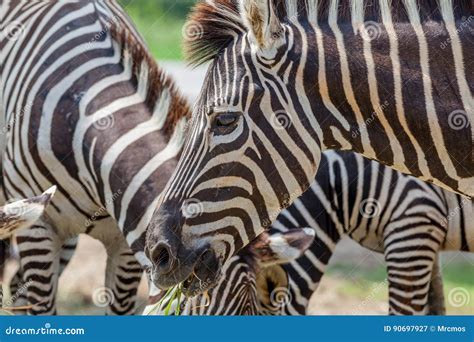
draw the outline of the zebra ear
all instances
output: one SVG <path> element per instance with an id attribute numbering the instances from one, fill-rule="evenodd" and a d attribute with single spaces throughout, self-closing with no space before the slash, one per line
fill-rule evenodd
<path id="1" fill-rule="evenodd" d="M 7 204 L 0 208 L 0 239 L 9 238 L 12 234 L 21 229 L 29 228 L 40 218 L 50 201 L 57 187 L 53 186 L 42 194 L 42 195 L 22 200 L 20 200 Z"/>
<path id="2" fill-rule="evenodd" d="M 315 236 L 314 230 L 310 228 L 301 228 L 297 229 L 292 229 L 283 233 L 264 233 L 257 238 L 252 244 L 252 249 L 260 265 L 264 267 L 272 265 L 288 263 L 302 256 L 306 250 L 310 247 L 314 240 Z"/>
<path id="3" fill-rule="evenodd" d="M 282 45 L 284 42 L 284 30 L 276 14 L 272 0 L 239 0 L 240 6 L 240 13 L 243 21 L 250 33 L 251 42 L 255 44 L 259 49 L 268 52 L 275 52 L 275 49 Z"/>

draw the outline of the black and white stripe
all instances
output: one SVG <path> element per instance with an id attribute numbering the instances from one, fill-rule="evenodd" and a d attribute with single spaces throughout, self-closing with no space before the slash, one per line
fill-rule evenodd
<path id="1" fill-rule="evenodd" d="M 2 134 L 3 183 L 7 199 L 32 196 L 55 184 L 59 189 L 48 211 L 46 220 L 41 220 L 33 227 L 17 234 L 23 284 L 29 284 L 25 293 L 27 303 L 15 303 L 34 305 L 28 311 L 33 314 L 50 314 L 55 312 L 55 297 L 60 266 L 61 247 L 69 240 L 84 232 L 103 242 L 108 252 L 106 283 L 115 299 L 108 308 L 108 314 L 134 313 L 137 288 L 143 267 L 148 263 L 144 250 L 145 230 L 158 201 L 158 197 L 176 164 L 176 157 L 182 148 L 182 132 L 189 109 L 170 81 L 158 67 L 128 17 L 114 1 L 60 2 L 28 2 L 7 0 L 0 3 L 1 18 L 0 114 L 6 134 Z"/>
<path id="2" fill-rule="evenodd" d="M 473 215 L 473 202 L 458 195 L 403 174 L 353 153 L 324 153 L 316 180 L 307 191 L 279 216 L 272 229 L 279 231 L 304 227 L 312 227 L 316 233 L 315 241 L 302 258 L 284 267 L 292 281 L 290 296 L 293 301 L 282 310 L 286 314 L 301 314 L 305 312 L 311 295 L 317 288 L 336 246 L 343 236 L 347 236 L 370 250 L 384 254 L 387 270 L 387 280 L 389 291 L 389 308 L 391 314 L 422 314 L 435 313 L 430 306 L 430 286 L 437 277 L 437 255 L 442 250 L 474 251 L 474 227 L 465 219 Z M 435 281 L 434 290 L 438 297 L 443 295 Z M 431 299 L 431 305 L 439 304 L 439 300 Z M 470 241 L 468 246 L 462 246 L 462 241 Z"/>
<path id="3" fill-rule="evenodd" d="M 267 228 L 280 212 L 302 194 L 310 185 L 320 164 L 321 152 L 328 149 L 351 150 L 423 180 L 468 196 L 474 196 L 473 119 L 473 101 L 474 79 L 468 69 L 474 58 L 474 21 L 472 1 L 462 0 L 419 1 L 413 0 L 367 0 L 363 1 L 313 0 L 231 0 L 210 0 L 197 5 L 188 24 L 200 31 L 198 36 L 185 42 L 192 62 L 211 61 L 201 94 L 194 112 L 180 162 L 164 193 L 162 204 L 155 214 L 147 241 L 147 248 L 171 260 L 163 264 L 154 260 L 154 283 L 164 288 L 186 280 L 191 294 L 207 289 L 195 289 L 192 274 L 197 271 L 211 285 L 218 267 Z M 200 214 L 188 217 L 179 211 L 190 202 L 199 204 Z M 371 28 L 376 30 L 375 38 L 371 36 Z"/>
<path id="4" fill-rule="evenodd" d="M 275 231 L 270 234 L 263 233 L 249 245 L 242 250 L 227 263 L 223 267 L 223 274 L 216 286 L 209 291 L 208 295 L 201 295 L 191 298 L 187 298 L 182 294 L 179 298 L 176 294 L 176 289 L 166 292 L 152 287 L 150 291 L 149 306 L 144 310 L 146 315 L 171 313 L 187 315 L 255 315 L 265 313 L 264 306 L 277 302 L 281 303 L 290 298 L 284 298 L 288 293 L 288 289 L 290 285 L 287 273 L 280 265 L 287 263 L 300 257 L 308 248 L 313 243 L 315 235 L 312 229 L 302 228 L 304 229 L 293 229 L 283 232 Z"/>
<path id="5" fill-rule="evenodd" d="M 216 287 L 209 290 L 209 296 L 200 295 L 188 301 L 183 300 L 182 314 L 201 315 L 232 314 L 301 315 L 307 313 L 310 298 L 317 289 L 336 246 L 345 235 L 368 249 L 384 254 L 387 267 L 387 283 L 389 290 L 389 314 L 415 315 L 413 314 L 444 314 L 444 297 L 437 260 L 439 252 L 448 250 L 474 252 L 474 206 L 472 202 L 460 196 L 401 173 L 353 153 L 343 152 L 327 152 L 322 155 L 321 164 L 315 181 L 308 190 L 280 215 L 270 228 L 269 235 L 282 234 L 303 228 L 313 229 L 315 233 L 314 241 L 301 257 L 290 263 L 268 268 L 258 266 L 258 254 L 249 254 L 249 250 L 258 249 L 253 242 L 233 257 L 223 266 L 223 276 Z M 279 267 L 283 268 L 285 276 L 275 277 Z M 349 314 L 357 313 L 357 308 L 347 308 Z M 244 292 L 247 296 L 236 296 L 235 292 Z"/>
<path id="6" fill-rule="evenodd" d="M 8 239 L 9 238 L 18 231 L 31 227 L 43 214 L 47 206 L 50 202 L 55 192 L 55 187 L 52 187 L 39 196 L 27 199 L 20 200 L 12 202 L 0 207 L 0 240 Z M 1 307 L 8 307 L 8 303 L 3 303 L 3 289 L 2 285 L 3 281 L 4 264 L 2 263 L 0 270 L 0 303 Z"/>

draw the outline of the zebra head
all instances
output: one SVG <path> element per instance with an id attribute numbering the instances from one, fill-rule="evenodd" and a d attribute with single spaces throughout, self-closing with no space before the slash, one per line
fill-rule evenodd
<path id="1" fill-rule="evenodd" d="M 285 306 L 289 304 L 293 297 L 290 274 L 284 269 L 285 265 L 301 257 L 314 241 L 315 233 L 312 228 L 296 228 L 283 232 L 273 230 L 263 233 L 241 250 L 224 265 L 222 271 L 223 275 L 214 288 L 210 289 L 208 293 L 198 295 L 190 299 L 173 297 L 162 292 L 151 300 L 150 304 L 145 310 L 145 314 L 151 314 L 164 315 L 170 306 L 175 310 L 180 305 L 180 313 L 187 315 L 249 315 L 264 314 L 279 315 L 284 313 Z M 173 299 L 174 303 L 171 306 L 169 301 Z M 155 304 L 158 300 L 160 305 Z"/>
<path id="2" fill-rule="evenodd" d="M 307 137 L 312 124 L 298 118 L 296 108 L 291 107 L 287 89 L 295 87 L 293 65 L 299 62 L 299 53 L 293 47 L 291 56 L 286 55 L 290 45 L 296 45 L 292 27 L 279 20 L 276 8 L 268 1 L 243 1 L 216 0 L 199 3 L 185 28 L 190 31 L 186 46 L 192 62 L 199 63 L 212 59 L 199 99 L 193 111 L 181 159 L 162 196 L 161 206 L 155 213 L 147 235 L 147 252 L 153 264 L 152 270 L 153 280 L 158 287 L 166 288 L 183 281 L 188 295 L 193 295 L 215 285 L 222 265 L 268 227 L 281 211 L 303 192 L 313 180 L 320 157 L 320 149 Z"/>

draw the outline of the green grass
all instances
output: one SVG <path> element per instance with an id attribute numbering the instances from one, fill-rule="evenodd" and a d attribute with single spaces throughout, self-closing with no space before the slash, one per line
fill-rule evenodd
<path id="1" fill-rule="evenodd" d="M 458 263 L 454 264 L 451 264 L 443 269 L 444 286 L 445 294 L 447 301 L 447 306 L 449 314 L 452 311 L 462 315 L 471 315 L 474 311 L 474 276 L 472 271 L 473 265 L 469 263 Z M 459 288 L 464 289 L 468 295 L 469 301 L 466 305 L 458 306 L 453 306 L 448 299 L 449 292 Z"/>
<path id="2" fill-rule="evenodd" d="M 122 0 L 121 3 L 125 10 L 131 17 L 137 28 L 147 42 L 148 46 L 154 57 L 160 60 L 180 60 L 183 58 L 182 53 L 182 31 L 190 6 L 195 2 L 192 0 L 182 0 L 178 1 L 174 0 Z"/>
<path id="3" fill-rule="evenodd" d="M 185 21 L 172 21 L 165 18 L 153 20 L 134 20 L 138 30 L 143 36 L 153 56 L 159 60 L 180 60 L 183 58 L 181 45 L 182 35 L 181 31 Z M 135 13 L 128 13 L 133 17 Z"/>

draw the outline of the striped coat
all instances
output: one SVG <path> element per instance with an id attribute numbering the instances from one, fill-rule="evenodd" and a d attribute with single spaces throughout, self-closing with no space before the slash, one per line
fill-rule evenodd
<path id="1" fill-rule="evenodd" d="M 258 249 L 253 242 L 223 267 L 224 275 L 216 287 L 209 291 L 209 298 L 201 295 L 183 303 L 182 313 L 196 315 L 235 314 L 249 314 L 298 315 L 307 313 L 310 298 L 317 289 L 332 255 L 341 238 L 346 236 L 372 251 L 384 254 L 387 270 L 386 282 L 388 286 L 390 314 L 444 314 L 444 298 L 439 267 L 437 261 L 438 253 L 442 251 L 474 252 L 474 206 L 471 200 L 403 174 L 353 153 L 331 151 L 323 154 L 319 171 L 310 188 L 276 219 L 268 234 L 283 234 L 304 228 L 315 231 L 315 240 L 302 256 L 290 263 L 279 266 L 258 267 L 258 254 L 247 252 Z M 243 293 L 238 297 L 247 299 L 238 302 L 232 293 Z M 358 308 L 347 308 L 348 313 L 358 313 Z M 255 284 L 253 288 L 247 284 Z M 233 289 L 231 293 L 226 289 Z"/>
<path id="2" fill-rule="evenodd" d="M 153 258 L 152 276 L 155 285 L 165 287 L 184 281 L 186 293 L 195 294 L 206 290 L 195 277 L 196 272 L 210 287 L 222 265 L 268 227 L 282 211 L 297 199 L 310 186 L 320 165 L 323 151 L 334 149 L 354 151 L 400 171 L 469 197 L 474 196 L 474 104 L 473 100 L 474 80 L 470 66 L 474 58 L 474 16 L 472 0 L 350 0 L 210 0 L 197 4 L 187 25 L 197 32 L 185 42 L 189 60 L 197 64 L 210 60 L 206 78 L 198 100 L 180 161 L 164 193 L 160 210 L 155 213 L 146 242 Z M 187 216 L 179 210 L 190 202 L 199 204 L 200 215 Z M 161 262 L 160 255 L 167 255 L 166 263 Z"/>
<path id="3" fill-rule="evenodd" d="M 158 197 L 176 164 L 176 158 L 182 148 L 182 134 L 189 108 L 176 90 L 172 82 L 156 64 L 128 17 L 115 1 L 59 2 L 32 2 L 1 0 L 0 5 L 1 21 L 0 52 L 0 116 L 4 133 L 1 138 L 3 188 L 7 199 L 29 197 L 42 192 L 53 184 L 57 186 L 57 193 L 44 218 L 31 228 L 18 233 L 17 238 L 21 261 L 21 278 L 30 285 L 18 298 L 16 305 L 28 304 L 33 306 L 28 311 L 33 314 L 55 314 L 55 299 L 62 247 L 67 241 L 84 232 L 104 243 L 108 256 L 105 285 L 113 295 L 107 313 L 125 314 L 134 312 L 137 287 L 144 267 L 148 263 L 144 251 L 145 230 L 157 203 Z"/>

